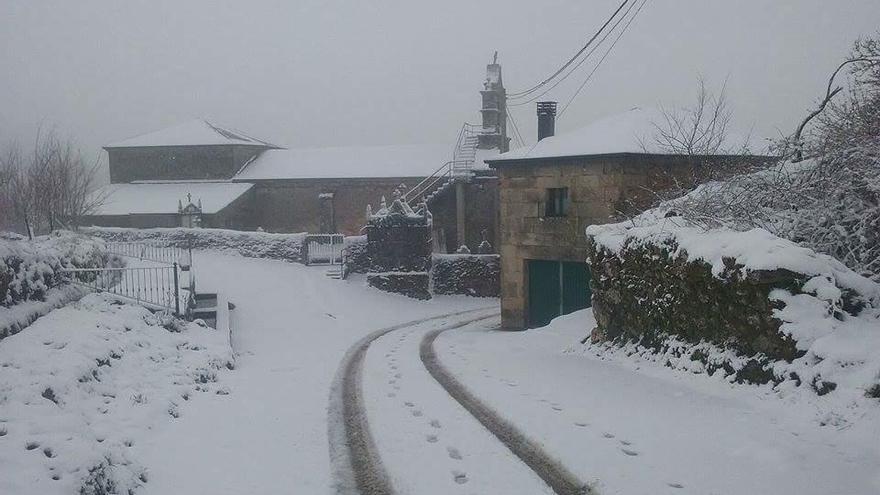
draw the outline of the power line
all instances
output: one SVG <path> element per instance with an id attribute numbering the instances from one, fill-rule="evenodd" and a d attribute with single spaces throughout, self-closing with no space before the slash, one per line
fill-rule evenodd
<path id="1" fill-rule="evenodd" d="M 598 37 L 630 0 L 624 0 L 600 28 L 574 56 L 569 59 L 566 63 L 550 76 L 538 84 L 526 90 L 509 94 L 508 98 L 522 98 L 544 86 L 564 71 L 568 67 L 577 60 Z"/>
<path id="2" fill-rule="evenodd" d="M 648 0 L 642 0 L 641 4 L 625 25 L 611 45 L 596 65 L 559 113 L 557 119 L 561 117 L 574 100 L 586 85 L 605 60 L 632 23 L 644 7 Z"/>
<path id="3" fill-rule="evenodd" d="M 548 88 L 538 95 L 521 102 L 509 103 L 509 106 L 522 106 L 538 100 L 551 91 L 570 76 L 588 60 L 589 60 L 593 53 L 598 49 L 626 18 L 638 1 L 630 4 L 625 12 L 615 23 L 609 31 L 607 31 L 598 44 L 593 47 L 587 55 L 582 58 L 572 69 L 561 78 L 557 80 Z"/>
<path id="4" fill-rule="evenodd" d="M 512 125 L 514 132 L 514 134 L 521 146 L 525 146 L 525 142 L 520 132 L 513 116 L 508 110 L 506 113 L 508 119 Z"/>

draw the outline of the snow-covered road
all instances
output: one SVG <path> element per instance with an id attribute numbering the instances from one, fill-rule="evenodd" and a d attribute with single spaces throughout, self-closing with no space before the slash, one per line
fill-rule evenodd
<path id="1" fill-rule="evenodd" d="M 820 426 L 811 407 L 787 402 L 754 386 L 737 386 L 705 376 L 674 372 L 656 363 L 618 362 L 562 351 L 575 345 L 594 323 L 589 311 L 556 320 L 551 327 L 518 333 L 496 331 L 498 321 L 490 321 L 442 334 L 434 344 L 440 359 L 477 397 L 517 424 L 523 433 L 538 440 L 567 467 L 602 494 L 732 494 L 755 493 L 790 494 L 880 494 L 880 434 L 878 412 L 845 430 Z"/>
<path id="2" fill-rule="evenodd" d="M 200 290 L 218 290 L 236 304 L 234 346 L 237 352 L 237 369 L 224 376 L 231 394 L 204 397 L 187 405 L 178 419 L 157 431 L 152 439 L 137 446 L 138 454 L 149 471 L 149 479 L 143 493 L 275 494 L 279 493 L 328 494 L 332 483 L 327 444 L 327 401 L 334 374 L 347 349 L 356 341 L 377 328 L 433 315 L 487 306 L 487 300 L 445 297 L 423 302 L 364 288 L 358 281 L 342 282 L 325 277 L 323 268 L 197 252 L 194 263 Z"/>

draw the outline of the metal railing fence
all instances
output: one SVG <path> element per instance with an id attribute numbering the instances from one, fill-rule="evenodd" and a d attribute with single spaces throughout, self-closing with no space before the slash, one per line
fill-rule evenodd
<path id="1" fill-rule="evenodd" d="M 154 309 L 167 310 L 181 317 L 181 291 L 178 270 L 178 264 L 175 262 L 168 266 L 125 268 L 88 268 L 66 269 L 61 271 L 69 278 L 70 282 L 97 292 L 106 292 L 138 303 Z"/>
<path id="2" fill-rule="evenodd" d="M 106 244 L 108 252 L 112 254 L 162 263 L 179 263 L 185 267 L 188 267 L 191 256 L 191 249 L 172 246 L 167 246 L 147 241 L 135 241 L 131 242 L 113 241 L 108 241 Z"/>

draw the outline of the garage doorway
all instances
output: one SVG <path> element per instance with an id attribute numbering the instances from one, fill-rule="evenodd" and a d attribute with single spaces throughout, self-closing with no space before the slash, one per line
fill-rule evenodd
<path id="1" fill-rule="evenodd" d="M 551 260 L 528 260 L 528 305 L 529 327 L 534 328 L 547 325 L 552 319 L 590 306 L 591 294 L 589 285 L 590 277 L 589 269 L 586 263 Z"/>

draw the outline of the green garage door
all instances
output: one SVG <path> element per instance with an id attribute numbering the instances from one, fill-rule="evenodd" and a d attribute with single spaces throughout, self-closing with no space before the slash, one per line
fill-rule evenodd
<path id="1" fill-rule="evenodd" d="M 528 304 L 529 326 L 533 328 L 543 326 L 549 323 L 553 318 L 579 310 L 590 306 L 589 271 L 586 263 L 545 260 L 528 260 L 528 277 L 529 281 L 528 294 L 529 299 Z"/>

